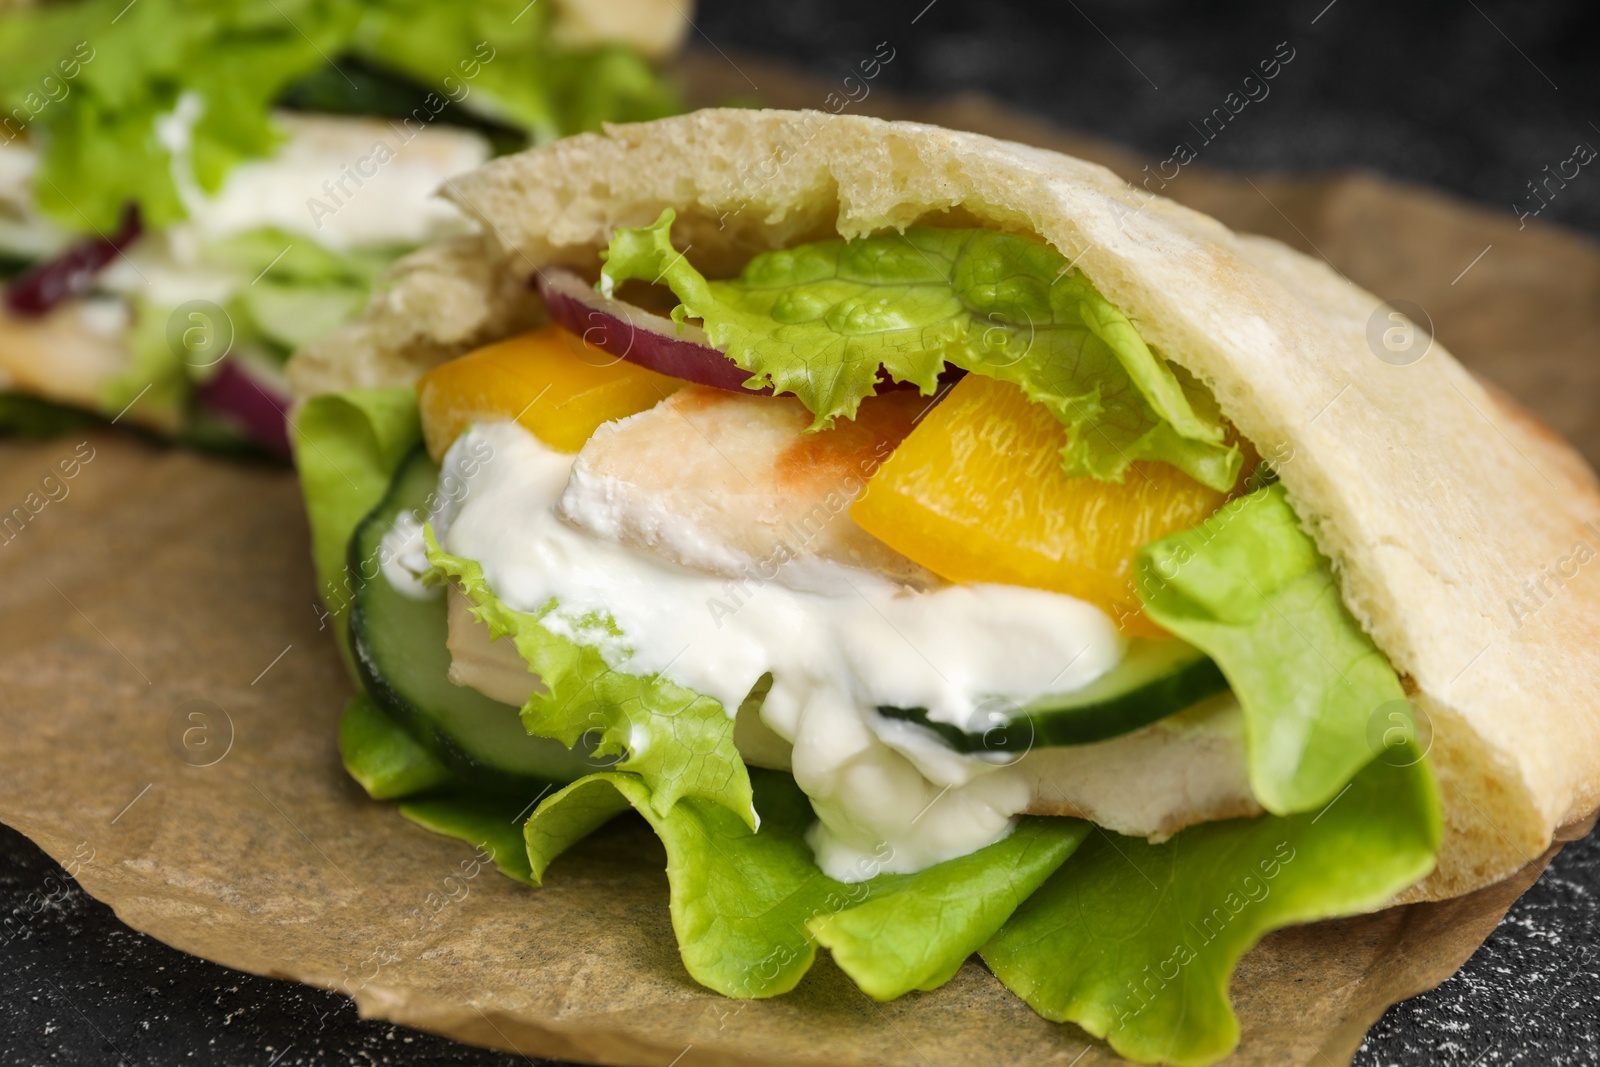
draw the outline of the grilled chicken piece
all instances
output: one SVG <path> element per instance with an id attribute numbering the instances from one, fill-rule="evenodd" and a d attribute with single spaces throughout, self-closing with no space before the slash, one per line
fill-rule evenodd
<path id="1" fill-rule="evenodd" d="M 67 404 L 93 409 L 98 407 L 104 385 L 127 369 L 132 359 L 125 337 L 132 315 L 119 299 L 70 300 L 37 319 L 19 317 L 0 306 L 0 389 L 13 389 Z"/>
<path id="2" fill-rule="evenodd" d="M 847 512 L 871 475 L 910 429 L 930 401 L 907 389 L 867 398 L 854 421 L 840 419 L 833 429 L 807 434 L 813 416 L 794 398 L 745 395 L 707 388 L 684 388 L 647 411 L 600 428 L 580 452 L 560 508 L 565 519 L 599 537 L 643 548 L 684 565 L 733 578 L 776 580 L 796 588 L 826 587 L 830 569 L 806 565 L 815 560 L 868 569 L 919 589 L 935 586 L 938 578 L 859 528 Z"/>
<path id="3" fill-rule="evenodd" d="M 1162 841 L 1183 828 L 1203 822 L 1258 815 L 1262 810 L 1250 790 L 1245 753 L 1242 712 L 1232 694 L 1225 694 L 1129 734 L 1092 744 L 1035 749 L 1023 757 L 1016 766 L 1028 779 L 1033 795 L 1026 814 L 1080 816 L 1115 832 Z"/>

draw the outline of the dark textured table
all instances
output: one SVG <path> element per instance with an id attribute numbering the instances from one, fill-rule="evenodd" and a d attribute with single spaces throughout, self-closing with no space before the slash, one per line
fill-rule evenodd
<path id="1" fill-rule="evenodd" d="M 1061 124 L 1131 146 L 1158 161 L 1260 61 L 1286 42 L 1295 56 L 1264 99 L 1203 149 L 1208 167 L 1312 170 L 1361 166 L 1456 192 L 1511 212 L 1539 209 L 1539 219 L 1600 234 L 1600 173 L 1582 172 L 1541 207 L 1527 188 L 1584 142 L 1600 145 L 1600 85 L 1592 50 L 1600 37 L 1600 7 L 1591 4 L 1533 5 L 1475 0 L 1433 5 L 1307 0 L 1287 4 L 1085 0 L 1037 2 L 780 0 L 773 3 L 701 0 L 694 41 L 700 48 L 771 55 L 827 76 L 843 76 L 882 40 L 897 50 L 877 84 L 901 93 L 932 94 L 976 89 Z M 479 1050 L 358 1017 L 350 1001 L 333 993 L 240 973 L 182 954 L 126 928 L 19 834 L 0 830 L 0 1064 L 513 1064 L 522 1058 Z M 1438 989 L 1392 1008 L 1368 1036 L 1357 1064 L 1600 1064 L 1600 836 L 1567 847 L 1461 972 Z"/>

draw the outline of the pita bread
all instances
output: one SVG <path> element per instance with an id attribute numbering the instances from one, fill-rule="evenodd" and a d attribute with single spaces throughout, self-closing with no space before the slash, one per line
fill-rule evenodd
<path id="1" fill-rule="evenodd" d="M 593 272 L 614 227 L 647 225 L 667 206 L 679 212 L 674 233 L 700 270 L 730 274 L 755 252 L 835 235 L 850 238 L 920 224 L 979 226 L 1034 236 L 1058 249 L 1134 320 L 1152 347 L 1208 384 L 1227 415 L 1277 466 L 1295 509 L 1339 575 L 1347 604 L 1400 672 L 1432 726 L 1431 760 L 1443 788 L 1447 834 L 1437 869 L 1409 899 L 1450 897 L 1503 878 L 1541 854 L 1558 830 L 1600 806 L 1600 489 L 1581 459 L 1524 413 L 1489 392 L 1436 343 L 1405 367 L 1378 358 L 1368 324 L 1391 325 L 1380 301 L 1323 264 L 1267 239 L 1238 235 L 1206 216 L 1130 186 L 1104 168 L 1056 153 L 931 126 L 811 112 L 709 110 L 652 123 L 612 127 L 500 160 L 447 185 L 446 195 L 482 224 L 482 235 L 423 251 L 403 262 L 361 320 L 297 356 L 290 371 L 295 394 L 411 382 L 427 368 L 540 317 L 530 278 L 552 262 Z"/>

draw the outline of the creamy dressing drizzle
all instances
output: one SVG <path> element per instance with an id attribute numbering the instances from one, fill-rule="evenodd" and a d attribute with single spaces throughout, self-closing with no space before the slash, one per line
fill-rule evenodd
<path id="1" fill-rule="evenodd" d="M 1031 792 L 1017 768 L 954 753 L 918 732 L 890 729 L 874 710 L 877 705 L 924 706 L 939 720 L 963 724 L 983 721 L 996 698 L 1017 701 L 1080 688 L 1117 664 L 1125 645 L 1113 621 L 1098 608 L 1069 596 L 1016 587 L 974 584 L 914 593 L 870 571 L 812 561 L 837 570 L 835 590 L 793 589 L 775 581 L 761 586 L 732 614 L 709 607 L 724 597 L 725 578 L 690 569 L 585 531 L 584 492 L 567 493 L 574 457 L 553 451 L 516 423 L 502 422 L 472 427 L 449 451 L 442 476 L 466 483 L 464 499 L 434 525 L 445 551 L 479 562 L 490 587 L 510 606 L 527 612 L 557 602 L 550 626 L 598 645 L 610 666 L 633 674 L 658 674 L 719 700 L 731 715 L 764 673 L 774 677 L 760 717 L 793 746 L 792 771 L 819 818 L 808 837 L 822 870 L 840 881 L 859 881 L 884 871 L 911 872 L 972 851 L 1006 836 Z M 611 617 L 621 635 L 595 633 L 583 620 L 597 614 Z"/>

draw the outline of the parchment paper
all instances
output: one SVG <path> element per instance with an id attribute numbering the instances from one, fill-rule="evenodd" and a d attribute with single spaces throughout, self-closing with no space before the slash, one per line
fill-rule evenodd
<path id="1" fill-rule="evenodd" d="M 878 1006 L 823 959 L 794 993 L 766 1002 L 730 1002 L 696 986 L 681 969 L 667 915 L 663 851 L 642 823 L 623 819 L 561 859 L 539 891 L 473 866 L 471 849 L 412 826 L 345 778 L 334 747 L 335 722 L 351 690 L 327 632 L 320 632 L 303 519 L 292 474 L 165 450 L 107 433 L 42 444 L 0 444 L 0 512 L 45 501 L 28 523 L 0 537 L 0 819 L 27 834 L 130 925 L 177 947 L 238 968 L 345 990 L 366 1014 L 518 1052 L 621 1064 L 1102 1064 L 1117 1059 L 1074 1027 L 1044 1022 L 973 961 L 946 988 Z M 1423 305 L 1454 352 L 1600 458 L 1600 372 L 1588 355 L 1600 342 L 1600 250 L 1577 238 L 1362 175 L 1321 179 L 1225 177 L 1194 171 L 1165 190 L 1230 222 L 1323 253 L 1360 284 Z M 1233 989 L 1245 1033 L 1234 1064 L 1344 1062 L 1387 1005 L 1437 984 L 1461 965 L 1543 867 L 1548 855 L 1508 881 L 1462 899 L 1278 932 L 1242 962 Z M 1142 162 L 969 100 L 922 108 L 923 117 L 1074 151 L 1135 174 Z M 827 88 L 762 71 L 775 103 L 820 104 Z M 700 67 L 695 94 L 715 100 L 721 73 Z"/>

